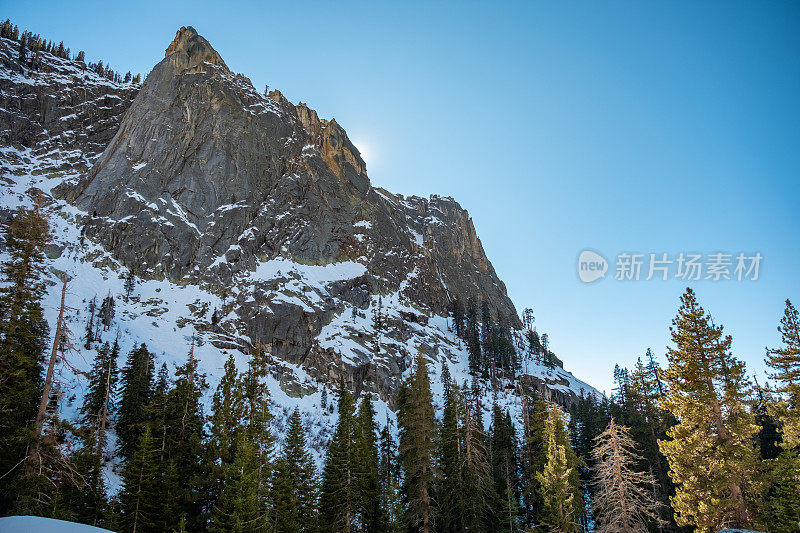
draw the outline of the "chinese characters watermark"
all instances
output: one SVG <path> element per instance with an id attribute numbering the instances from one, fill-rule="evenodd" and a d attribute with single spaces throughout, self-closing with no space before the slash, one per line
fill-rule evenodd
<path id="1" fill-rule="evenodd" d="M 698 281 L 702 280 L 717 281 L 729 280 L 744 281 L 758 281 L 763 256 L 758 252 L 748 254 L 741 252 L 737 254 L 717 252 L 707 254 L 682 252 L 671 255 L 667 253 L 644 253 L 622 252 L 617 255 L 614 272 L 614 279 L 618 281 L 663 280 L 675 279 L 685 281 Z M 600 254 L 591 250 L 584 250 L 578 257 L 578 274 L 581 281 L 590 283 L 604 278 L 609 268 L 607 260 Z"/>

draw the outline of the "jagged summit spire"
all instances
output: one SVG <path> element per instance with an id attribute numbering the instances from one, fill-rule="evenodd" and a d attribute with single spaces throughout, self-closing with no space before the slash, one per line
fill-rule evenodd
<path id="1" fill-rule="evenodd" d="M 206 39 L 199 35 L 193 27 L 189 26 L 185 26 L 178 30 L 174 39 L 165 51 L 165 57 L 172 59 L 174 65 L 182 70 L 187 69 L 194 69 L 205 62 L 220 66 L 228 70 L 227 66 L 218 53 L 210 44 Z"/>

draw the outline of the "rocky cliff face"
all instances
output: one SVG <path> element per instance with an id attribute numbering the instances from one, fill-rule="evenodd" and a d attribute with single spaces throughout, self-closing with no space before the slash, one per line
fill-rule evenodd
<path id="1" fill-rule="evenodd" d="M 0 144 L 6 146 L 29 147 L 32 156 L 46 157 L 59 164 L 46 170 L 53 172 L 72 170 L 86 171 L 98 154 L 106 148 L 118 129 L 122 116 L 138 92 L 138 84 L 116 84 L 86 69 L 85 64 L 46 54 L 37 70 L 26 69 L 18 63 L 17 43 L 8 39 L 0 39 Z"/>
<path id="2" fill-rule="evenodd" d="M 329 321 L 347 308 L 368 309 L 373 297 L 398 293 L 419 315 L 444 314 L 451 297 L 487 301 L 494 315 L 517 324 L 516 312 L 483 250 L 468 214 L 452 198 L 405 198 L 371 187 L 361 155 L 336 120 L 324 121 L 304 104 L 293 105 L 276 90 L 266 96 L 258 93 L 247 78 L 232 73 L 211 45 L 191 28 L 181 28 L 167 49 L 165 58 L 150 72 L 104 154 L 80 182 L 64 191 L 65 198 L 90 214 L 86 222 L 86 236 L 103 244 L 118 260 L 144 277 L 163 277 L 178 282 L 201 282 L 215 292 L 232 291 L 231 307 L 250 340 L 266 346 L 278 358 L 328 374 L 329 358 L 322 356 L 314 340 Z M 364 267 L 355 277 L 331 283 L 313 299 L 276 303 L 269 295 L 279 289 L 274 278 L 252 277 L 259 265 L 280 259 L 304 265 L 325 265 L 349 262 Z M 330 377 L 354 379 L 356 368 L 338 368 Z M 366 356 L 357 366 L 371 363 Z"/>
<path id="3" fill-rule="evenodd" d="M 368 390 L 392 405 L 402 375 L 417 352 L 466 375 L 466 349 L 447 328 L 447 309 L 451 299 L 486 301 L 492 314 L 513 328 L 521 327 L 514 307 L 485 253 L 468 213 L 449 197 L 402 197 L 371 185 L 359 152 L 337 121 L 322 119 L 304 103 L 293 105 L 278 91 L 260 95 L 247 78 L 231 72 L 216 50 L 191 27 L 181 29 L 141 86 L 108 82 L 68 61 L 46 56 L 46 67 L 33 74 L 14 62 L 12 42 L 0 42 L 1 170 L 7 186 L 1 197 L 5 208 L 24 201 L 24 191 L 32 187 L 54 194 L 53 214 L 61 214 L 53 266 L 98 280 L 85 288 L 84 300 L 101 291 L 120 292 L 119 278 L 132 271 L 139 287 L 118 315 L 119 325 L 133 343 L 171 335 L 172 341 L 196 335 L 207 353 L 211 375 L 219 368 L 226 353 L 248 353 L 256 343 L 272 354 L 274 378 L 288 397 L 318 397 L 320 385 L 344 381 L 357 391 Z M 591 388 L 561 370 L 535 370 L 524 383 L 565 404 Z M 164 340 L 165 357 L 182 357 L 183 344 L 177 349 Z"/>

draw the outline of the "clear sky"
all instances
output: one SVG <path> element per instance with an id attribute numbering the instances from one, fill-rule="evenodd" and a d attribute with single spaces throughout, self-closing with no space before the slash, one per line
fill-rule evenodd
<path id="1" fill-rule="evenodd" d="M 800 305 L 800 184 L 800 3 L 795 1 L 645 2 L 202 2 L 24 2 L 0 0 L 0 15 L 24 27 L 108 63 L 118 71 L 149 72 L 181 25 L 192 25 L 211 42 L 232 69 L 249 77 L 257 88 L 279 88 L 292 102 L 305 101 L 324 118 L 335 117 L 364 153 L 372 183 L 403 194 L 452 196 L 468 209 L 488 255 L 518 308 L 534 307 L 538 329 L 550 334 L 551 346 L 575 375 L 602 389 L 610 390 L 614 363 L 629 366 L 650 346 L 662 359 L 669 340 L 668 328 L 686 280 L 614 281 L 617 253 L 762 253 L 758 281 L 692 281 L 701 302 L 734 338 L 734 352 L 762 377 L 764 346 L 777 344 L 777 325 L 787 296 Z M 577 277 L 577 256 L 586 247 L 601 252 L 611 263 L 605 279 L 586 285 Z"/>

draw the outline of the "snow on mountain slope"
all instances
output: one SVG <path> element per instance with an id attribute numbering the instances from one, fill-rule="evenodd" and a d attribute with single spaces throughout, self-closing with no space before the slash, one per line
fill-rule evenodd
<path id="1" fill-rule="evenodd" d="M 242 370 L 255 341 L 272 355 L 270 380 L 275 434 L 280 441 L 288 414 L 300 408 L 316 459 L 320 461 L 336 418 L 333 390 L 341 378 L 358 393 L 372 395 L 380 423 L 395 423 L 392 407 L 398 384 L 418 353 L 428 357 L 435 402 L 442 406 L 441 366 L 445 364 L 457 384 L 469 382 L 466 347 L 449 328 L 444 305 L 454 295 L 480 294 L 491 300 L 494 312 L 514 313 L 511 324 L 519 322 L 502 282 L 495 275 L 465 211 L 450 198 L 405 198 L 371 186 L 341 127 L 320 119 L 302 103 L 294 107 L 278 94 L 267 98 L 254 92 L 246 78 L 231 74 L 220 60 L 212 68 L 194 62 L 191 72 L 170 73 L 162 82 L 190 85 L 203 75 L 231 101 L 245 102 L 248 116 L 258 113 L 287 121 L 276 126 L 286 137 L 266 139 L 279 152 L 287 142 L 299 151 L 286 156 L 287 169 L 277 173 L 269 196 L 259 197 L 259 187 L 237 196 L 217 182 L 219 199 L 185 197 L 160 190 L 159 173 L 173 168 L 172 122 L 164 125 L 165 139 L 146 136 L 170 149 L 158 153 L 165 158 L 113 154 L 107 149 L 138 89 L 130 84 L 116 84 L 65 61 L 45 57 L 46 68 L 34 75 L 14 65 L 8 42 L 0 42 L 0 203 L 0 222 L 21 206 L 31 207 L 34 195 L 43 193 L 54 240 L 48 250 L 49 287 L 44 308 L 52 327 L 58 311 L 61 272 L 68 275 L 68 325 L 75 339 L 84 335 L 90 300 L 113 296 L 117 306 L 113 326 L 100 334 L 102 341 L 121 343 L 119 366 L 135 345 L 143 343 L 172 369 L 185 362 L 191 344 L 213 392 L 229 354 Z M 546 398 L 566 405 L 580 396 L 600 393 L 559 367 L 550 368 L 526 362 L 527 382 Z M 91 197 L 108 203 L 109 215 L 97 214 L 64 192 L 87 180 L 87 169 L 92 176 L 102 173 L 118 191 L 119 204 L 103 196 L 104 189 L 95 185 Z M 86 385 L 84 376 L 60 368 L 62 416 L 74 418 Z M 502 380 L 494 393 L 485 382 L 484 422 L 494 401 L 510 409 L 515 420 L 519 419 L 519 401 L 512 381 Z M 32 85 L 40 93 L 79 95 L 84 88 L 89 99 L 47 111 L 34 98 L 14 100 L 13 94 L 22 95 Z M 77 352 L 69 354 L 69 363 L 81 372 L 90 368 L 95 352 L 76 341 Z M 148 241 L 160 247 L 153 269 L 138 260 Z M 129 299 L 125 297 L 124 280 L 133 268 L 136 283 Z M 124 168 L 120 175 L 107 163 L 116 157 Z M 108 470 L 110 488 L 119 486 L 113 469 Z M 148 81 L 142 90 L 167 90 Z M 190 175 L 180 187 L 197 188 Z M 327 387 L 328 407 L 322 407 L 322 391 Z M 21 112 L 11 112 L 11 102 L 18 102 Z M 377 328 L 374 314 L 380 313 L 382 325 Z M 347 250 L 338 255 L 326 255 L 333 249 Z M 183 65 L 177 55 L 168 61 Z M 0 260 L 7 258 L 0 243 Z M 151 112 L 141 103 L 139 113 Z"/>

